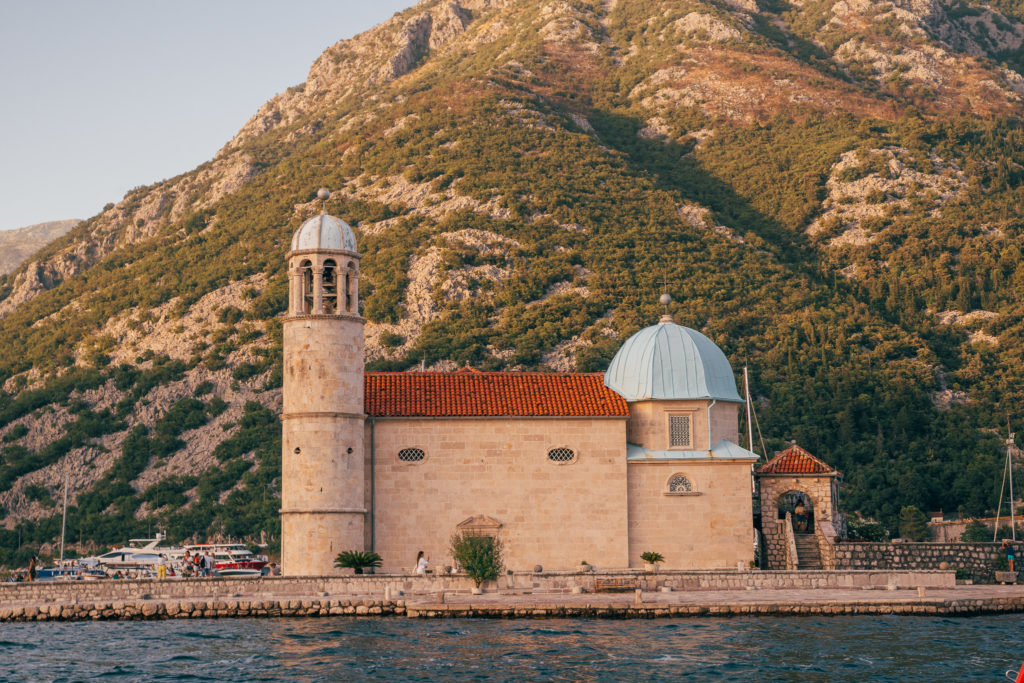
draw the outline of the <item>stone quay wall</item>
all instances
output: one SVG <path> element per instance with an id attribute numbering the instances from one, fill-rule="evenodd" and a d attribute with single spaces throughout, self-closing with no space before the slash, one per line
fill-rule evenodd
<path id="1" fill-rule="evenodd" d="M 951 571 L 963 568 L 976 583 L 993 583 L 996 563 L 1003 554 L 999 543 L 938 543 L 926 542 L 880 543 L 843 541 L 835 544 L 834 551 L 837 569 L 868 570 L 930 570 L 947 569 Z"/>
<path id="2" fill-rule="evenodd" d="M 286 577 L 141 580 L 110 580 L 67 582 L 0 583 L 0 607 L 142 600 L 213 601 L 236 600 L 285 600 L 314 597 L 346 598 L 424 596 L 435 596 L 442 593 L 470 594 L 475 584 L 465 574 L 441 575 L 376 574 L 323 577 Z M 951 587 L 955 585 L 954 573 L 950 571 L 867 570 L 861 571 L 726 571 L 670 570 L 647 573 L 637 569 L 606 572 L 516 572 L 484 585 L 487 591 L 553 593 L 595 592 L 598 580 L 624 580 L 636 588 L 652 592 L 667 588 L 678 591 L 711 590 L 852 588 L 884 588 Z"/>

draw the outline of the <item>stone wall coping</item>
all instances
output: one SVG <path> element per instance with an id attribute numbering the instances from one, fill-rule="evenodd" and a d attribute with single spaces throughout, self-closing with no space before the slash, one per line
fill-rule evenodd
<path id="1" fill-rule="evenodd" d="M 925 546 L 940 547 L 956 546 L 967 547 L 1001 547 L 1001 542 L 974 542 L 952 541 L 928 541 L 924 542 L 902 541 L 897 542 L 891 541 L 875 542 L 871 541 L 849 540 L 837 540 L 837 545 L 880 546 L 911 547 Z"/>

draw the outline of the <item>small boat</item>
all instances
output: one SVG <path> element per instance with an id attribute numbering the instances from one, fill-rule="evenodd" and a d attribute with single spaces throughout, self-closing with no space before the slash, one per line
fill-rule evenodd
<path id="1" fill-rule="evenodd" d="M 257 575 L 268 564 L 269 560 L 268 556 L 254 554 L 246 548 L 244 544 L 236 543 L 215 543 L 186 546 L 186 550 L 196 553 L 213 555 L 214 561 L 214 568 L 218 575 L 226 576 L 225 571 L 244 570 L 256 570 Z M 229 575 L 251 575 L 235 573 Z"/>
<path id="2" fill-rule="evenodd" d="M 263 575 L 263 569 L 234 568 L 228 568 L 224 569 L 214 569 L 214 576 L 229 577 L 258 577 Z"/>
<path id="3" fill-rule="evenodd" d="M 62 582 L 71 581 L 96 580 L 107 578 L 107 574 L 101 569 L 76 563 L 55 567 L 46 567 L 38 568 L 36 574 L 36 581 L 41 582 L 58 581 Z"/>

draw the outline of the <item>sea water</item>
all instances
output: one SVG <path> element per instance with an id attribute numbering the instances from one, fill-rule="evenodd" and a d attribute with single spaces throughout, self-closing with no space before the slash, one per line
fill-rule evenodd
<path id="1" fill-rule="evenodd" d="M 0 624 L 0 681 L 289 681 L 747 681 L 999 681 L 1024 658 L 1023 618 L 1019 615 L 964 618 L 893 616 L 718 618 L 635 620 L 566 619 L 533 620 L 361 618 L 211 619 L 149 621 Z"/>

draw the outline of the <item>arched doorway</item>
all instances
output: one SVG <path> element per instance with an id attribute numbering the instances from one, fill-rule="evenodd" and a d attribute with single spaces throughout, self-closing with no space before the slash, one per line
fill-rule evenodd
<path id="1" fill-rule="evenodd" d="M 785 519 L 787 511 L 792 515 L 794 531 L 799 534 L 814 533 L 814 519 L 813 502 L 807 494 L 800 491 L 792 490 L 780 495 L 778 502 L 778 519 Z"/>

